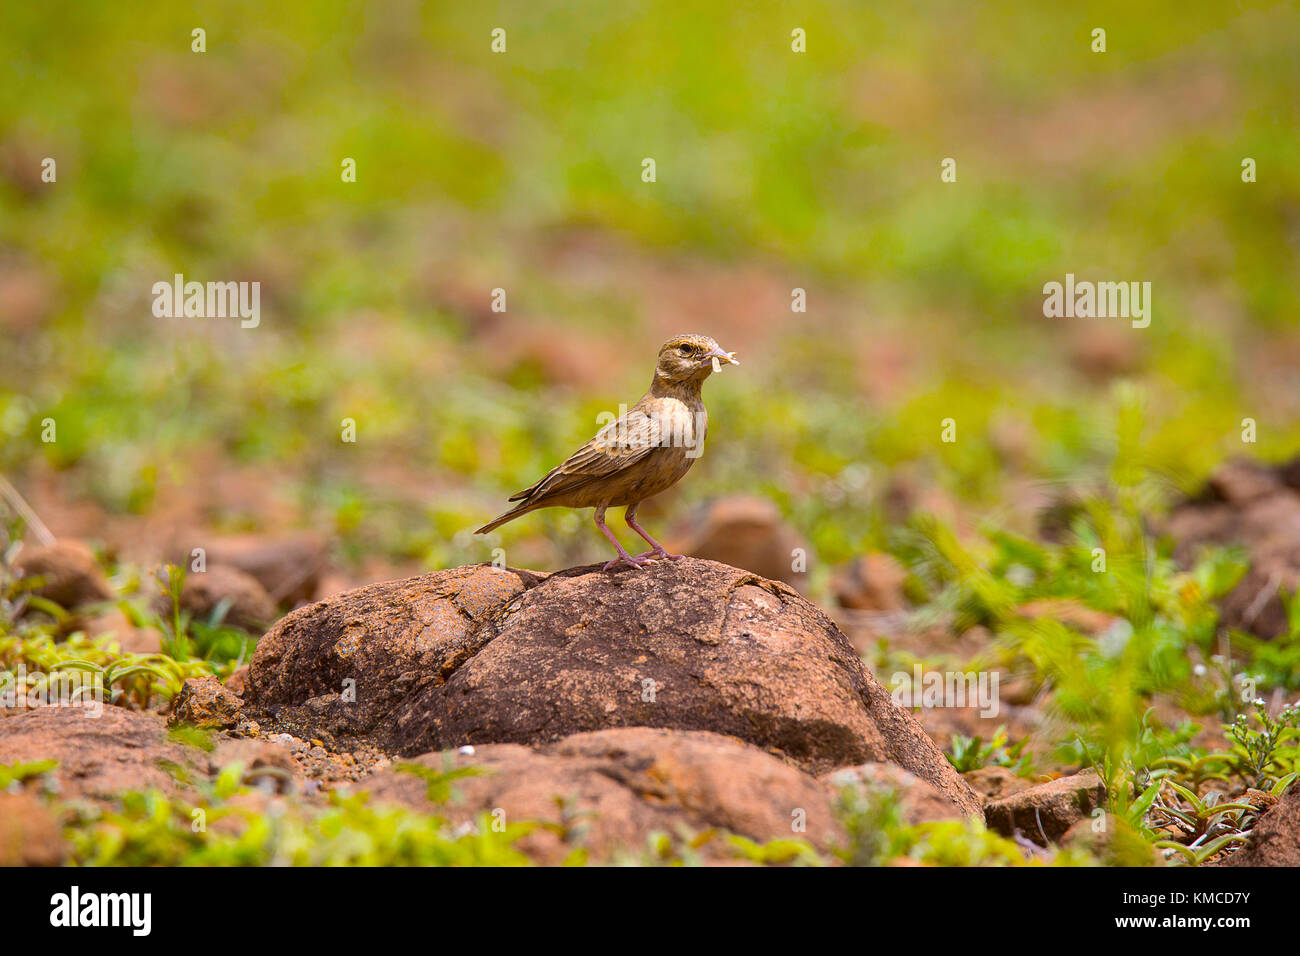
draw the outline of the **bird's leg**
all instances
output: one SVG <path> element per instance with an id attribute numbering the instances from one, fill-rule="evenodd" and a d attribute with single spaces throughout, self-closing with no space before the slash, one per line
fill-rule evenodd
<path id="1" fill-rule="evenodd" d="M 594 518 L 595 524 L 614 546 L 618 552 L 619 557 L 613 559 L 605 564 L 603 570 L 608 571 L 618 564 L 623 563 L 638 569 L 649 561 L 643 557 L 634 557 L 627 552 L 604 522 L 605 507 L 599 507 L 595 509 Z"/>
<path id="2" fill-rule="evenodd" d="M 673 560 L 681 560 L 685 555 L 670 553 L 637 523 L 635 515 L 639 504 L 634 504 L 625 511 L 625 520 L 629 527 L 650 544 L 654 550 L 636 556 L 640 558 L 648 558 L 652 555 L 658 558 Z"/>

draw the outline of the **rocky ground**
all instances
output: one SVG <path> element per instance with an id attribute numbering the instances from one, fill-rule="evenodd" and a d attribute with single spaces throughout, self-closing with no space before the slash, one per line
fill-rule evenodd
<path id="1" fill-rule="evenodd" d="M 735 861 L 735 837 L 761 847 L 792 840 L 830 861 L 852 838 L 844 800 L 891 795 L 905 824 L 981 821 L 1031 858 L 1069 846 L 1104 862 L 1124 827 L 1109 826 L 1107 784 L 1092 770 L 1066 766 L 1028 776 L 1004 761 L 957 771 L 954 742 L 1010 726 L 1012 739 L 1033 738 L 1053 720 L 1042 689 L 1005 673 L 1004 711 L 994 720 L 971 708 L 901 707 L 862 657 L 882 638 L 899 647 L 978 654 L 992 639 L 979 628 L 918 627 L 908 612 L 903 566 L 877 553 L 836 571 L 832 584 L 838 622 L 784 581 L 701 557 L 606 573 L 597 565 L 550 573 L 487 565 L 463 567 L 327 594 L 325 543 L 301 536 L 279 542 L 245 538 L 222 543 L 209 554 L 210 568 L 187 579 L 177 604 L 202 614 L 222 604 L 242 627 L 271 625 L 247 663 L 225 673 L 182 674 L 171 700 L 119 698 L 98 716 L 68 706 L 9 709 L 0 721 L 0 768 L 15 777 L 0 795 L 0 863 L 45 864 L 68 860 L 68 807 L 116 808 L 127 791 L 199 803 L 235 765 L 243 808 L 266 815 L 278 806 L 325 807 L 338 795 L 367 793 L 369 805 L 438 813 L 453 832 L 528 820 L 516 847 L 534 862 L 615 861 L 666 833 L 707 862 Z M 1223 602 L 1224 616 L 1276 638 L 1286 632 L 1278 610 L 1300 567 L 1300 485 L 1296 469 L 1233 463 L 1219 471 L 1204 495 L 1174 510 L 1167 524 L 1186 556 L 1206 542 L 1246 547 L 1252 569 Z M 14 564 L 41 584 L 37 596 L 69 610 L 60 631 L 115 634 L 125 649 L 156 655 L 168 636 L 101 609 L 111 590 L 91 551 L 74 541 L 22 548 Z M 1296 865 L 1300 838 L 1296 791 L 1219 793 L 1256 806 L 1245 847 L 1213 857 L 1234 865 Z M 773 540 L 794 540 L 770 512 L 743 500 L 718 509 L 719 524 L 740 521 L 745 533 L 730 537 L 708 524 L 695 549 L 773 570 Z M 1113 625 L 1109 617 L 1071 602 L 1048 602 L 1018 610 L 1027 620 L 1047 615 L 1094 634 Z M 1144 842 L 1137 857 L 1165 862 Z"/>

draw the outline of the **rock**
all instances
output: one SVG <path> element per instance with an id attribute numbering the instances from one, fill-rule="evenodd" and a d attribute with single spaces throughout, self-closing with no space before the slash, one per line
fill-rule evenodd
<path id="1" fill-rule="evenodd" d="M 111 600 L 113 596 L 110 586 L 91 549 L 82 542 L 70 539 L 62 539 L 49 546 L 23 546 L 15 561 L 15 566 L 28 578 L 40 578 L 42 583 L 34 589 L 34 593 L 68 610 Z"/>
<path id="2" fill-rule="evenodd" d="M 1128 376 L 1139 370 L 1144 361 L 1138 335 L 1125 328 L 1113 324 L 1088 323 L 1070 326 L 1071 331 L 1067 336 L 1069 358 L 1072 366 L 1092 382 L 1105 382 L 1119 376 Z"/>
<path id="3" fill-rule="evenodd" d="M 0 792 L 0 867 L 35 866 L 59 866 L 65 861 L 67 851 L 58 821 L 44 803 L 35 795 L 23 792 L 13 793 Z"/>
<path id="4" fill-rule="evenodd" d="M 836 793 L 843 787 L 858 787 L 875 792 L 893 792 L 898 795 L 905 819 L 910 824 L 962 818 L 965 814 L 959 806 L 936 788 L 910 773 L 894 765 L 874 762 L 833 771 L 820 778 Z"/>
<path id="5" fill-rule="evenodd" d="M 298 768 L 290 754 L 283 747 L 261 740 L 224 738 L 218 738 L 209 760 L 209 771 L 214 776 L 224 768 L 238 762 L 244 767 L 242 782 L 250 786 L 268 783 L 274 792 L 283 793 L 299 789 Z"/>
<path id="6" fill-rule="evenodd" d="M 1009 837 L 1017 831 L 1042 847 L 1058 841 L 1075 822 L 1090 815 L 1103 802 L 1105 795 L 1104 785 L 1095 773 L 1083 772 L 1024 789 L 988 803 L 985 808 L 986 821 L 990 827 Z"/>
<path id="7" fill-rule="evenodd" d="M 122 610 L 114 609 L 85 621 L 85 632 L 92 637 L 108 637 L 115 640 L 121 652 L 131 654 L 156 654 L 162 651 L 162 633 L 154 628 L 135 628 Z"/>
<path id="8" fill-rule="evenodd" d="M 187 572 L 181 596 L 181 606 L 199 620 L 208 621 L 223 601 L 229 601 L 228 609 L 223 619 L 223 623 L 254 633 L 260 633 L 280 616 L 274 602 L 255 578 L 235 568 L 224 565 L 209 564 L 205 572 Z M 171 598 L 160 594 L 154 601 L 155 612 L 164 615 L 171 614 Z"/>
<path id="9" fill-rule="evenodd" d="M 1300 454 L 1292 459 L 1277 466 L 1275 472 L 1281 484 L 1285 487 L 1300 492 Z"/>
<path id="10" fill-rule="evenodd" d="M 860 610 L 881 611 L 890 612 L 903 610 L 906 605 L 903 594 L 903 585 L 908 573 L 892 556 L 882 553 L 868 553 L 834 572 L 831 587 L 839 606 Z"/>
<path id="11" fill-rule="evenodd" d="M 941 487 L 934 477 L 923 469 L 904 464 L 891 469 L 880 501 L 890 524 L 903 524 L 918 512 L 933 516 L 950 525 L 960 533 L 966 527 L 963 512 L 952 495 Z"/>
<path id="12" fill-rule="evenodd" d="M 186 723 L 205 728 L 233 728 L 239 721 L 242 704 L 240 697 L 222 685 L 215 677 L 205 676 L 185 680 L 173 703 L 169 724 Z"/>
<path id="13" fill-rule="evenodd" d="M 492 637 L 484 631 L 490 616 L 544 577 L 530 572 L 474 566 L 393 582 L 375 584 L 344 593 L 290 613 L 260 640 L 247 676 L 244 697 L 248 706 L 266 711 L 299 704 L 306 724 L 320 723 L 317 711 L 329 710 L 342 731 L 362 735 L 371 733 L 417 691 L 432 683 L 441 683 Z M 345 681 L 354 681 L 355 704 L 344 705 Z"/>
<path id="14" fill-rule="evenodd" d="M 120 791 L 154 788 L 171 794 L 186 788 L 188 780 L 195 780 L 209 771 L 206 753 L 168 738 L 162 717 L 105 704 L 98 718 L 90 716 L 94 711 L 63 707 L 37 707 L 0 719 L 0 764 L 25 763 L 49 759 L 58 760 L 58 765 L 45 776 L 55 779 L 62 799 L 83 798 L 111 802 Z"/>
<path id="15" fill-rule="evenodd" d="M 17 336 L 32 332 L 46 324 L 56 304 L 56 296 L 52 284 L 42 272 L 27 264 L 16 262 L 7 262 L 0 257 L 0 328 L 4 328 L 7 333 Z"/>
<path id="16" fill-rule="evenodd" d="M 1212 472 L 1202 493 L 1201 500 L 1222 502 L 1241 505 L 1274 494 L 1284 486 L 1280 474 L 1274 469 L 1254 460 L 1237 458 L 1225 462 Z"/>
<path id="17" fill-rule="evenodd" d="M 285 748 L 291 753 L 303 751 L 307 751 L 307 744 L 287 733 L 279 733 L 268 736 L 267 740 L 277 746 Z"/>
<path id="18" fill-rule="evenodd" d="M 242 697 L 245 691 L 249 668 L 249 664 L 243 664 L 236 669 L 224 682 L 226 689 L 233 693 Z"/>
<path id="19" fill-rule="evenodd" d="M 89 712 L 65 707 L 37 707 L 0 720 L 0 765 L 54 759 L 58 765 L 41 777 L 61 801 L 86 800 L 113 806 L 124 791 L 156 790 L 188 800 L 199 799 L 199 785 L 214 779 L 226 767 L 237 762 L 244 766 L 243 782 L 252 786 L 269 780 L 274 791 L 302 790 L 296 766 L 286 749 L 262 740 L 233 739 L 213 734 L 210 745 L 192 746 L 169 734 L 161 716 L 105 705 L 99 718 L 87 716 Z M 5 810 L 0 805 L 0 833 Z"/>
<path id="20" fill-rule="evenodd" d="M 986 766 L 963 774 L 964 779 L 971 785 L 973 789 L 988 801 L 996 801 L 1027 789 L 1033 786 L 1032 782 L 1017 776 L 1004 766 Z"/>
<path id="21" fill-rule="evenodd" d="M 1294 593 L 1300 585 L 1300 493 L 1289 484 L 1289 477 L 1299 466 L 1294 461 L 1275 468 L 1246 460 L 1232 460 L 1214 471 L 1200 495 L 1174 509 L 1163 529 L 1176 543 L 1174 555 L 1179 562 L 1189 566 L 1205 546 L 1239 545 L 1247 550 L 1251 569 L 1221 603 L 1224 624 L 1270 639 L 1286 634 L 1290 630 L 1282 593 Z"/>
<path id="22" fill-rule="evenodd" d="M 42 181 L 42 160 L 49 150 L 39 146 L 33 141 L 11 137 L 0 143 L 0 178 L 29 200 L 51 192 L 51 185 Z M 5 314 L 0 309 L 0 317 Z"/>
<path id="23" fill-rule="evenodd" d="M 794 570 L 794 550 L 807 547 L 784 521 L 775 505 L 768 500 L 750 496 L 732 496 L 713 502 L 695 524 L 695 529 L 678 546 L 683 553 L 750 571 L 767 578 L 793 584 L 800 581 L 805 575 Z"/>
<path id="24" fill-rule="evenodd" d="M 787 586 L 714 562 L 684 559 L 622 574 L 581 567 L 549 576 L 479 566 L 361 588 L 289 614 L 260 641 L 249 671 L 245 701 L 259 721 L 300 736 L 318 736 L 320 729 L 409 755 L 462 746 L 501 743 L 543 745 L 576 733 L 635 726 L 720 732 L 747 741 L 815 773 L 873 761 L 894 763 L 932 784 L 966 813 L 978 813 L 978 799 L 906 711 L 896 705 L 827 616 Z M 347 699 L 348 681 L 355 681 L 355 703 Z"/>
<path id="25" fill-rule="evenodd" d="M 203 547 L 209 569 L 217 565 L 229 566 L 254 578 L 275 604 L 293 607 L 315 600 L 323 577 L 329 566 L 329 541 L 323 536 L 312 532 L 278 537 L 264 537 L 257 535 L 234 535 L 213 538 L 197 534 L 174 540 L 171 549 L 173 562 L 188 566 L 194 548 Z"/>
<path id="26" fill-rule="evenodd" d="M 1300 787 L 1293 785 L 1288 792 L 1281 797 L 1276 804 L 1259 818 L 1249 835 L 1247 843 L 1239 850 L 1231 854 L 1223 864 L 1227 866 L 1272 867 L 1300 867 Z"/>
<path id="27" fill-rule="evenodd" d="M 579 840 L 599 860 L 608 860 L 620 851 L 637 853 L 655 831 L 676 835 L 680 827 L 697 834 L 716 828 L 759 842 L 802 838 L 823 849 L 838 838 L 831 793 L 811 776 L 753 746 L 714 733 L 640 728 L 621 728 L 569 736 L 536 749 L 510 744 L 481 745 L 471 755 L 432 753 L 417 758 L 416 763 L 441 772 L 448 767 L 480 767 L 486 772 L 454 781 L 457 799 L 436 809 L 457 824 L 473 822 L 479 814 L 503 811 L 506 823 L 533 819 L 583 831 L 570 833 L 567 841 L 548 829 L 526 836 L 520 847 L 541 863 L 558 863 Z M 398 802 L 429 813 L 426 781 L 408 772 L 387 769 L 364 782 L 374 802 Z M 714 839 L 701 848 L 707 856 L 728 855 L 726 842 Z"/>

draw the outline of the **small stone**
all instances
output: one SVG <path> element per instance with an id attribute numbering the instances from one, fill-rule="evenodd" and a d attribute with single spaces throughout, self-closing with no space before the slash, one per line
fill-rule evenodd
<path id="1" fill-rule="evenodd" d="M 808 546 L 783 519 L 779 510 L 772 501 L 754 496 L 739 495 L 720 499 L 709 505 L 702 516 L 692 522 L 692 530 L 685 541 L 673 541 L 683 553 L 750 571 L 770 579 L 800 586 L 807 574 L 795 570 L 795 552 L 800 549 L 807 553 Z"/>
<path id="2" fill-rule="evenodd" d="M 232 692 L 242 697 L 245 691 L 249 668 L 248 664 L 244 664 L 239 667 L 226 679 L 225 684 L 226 688 Z"/>
<path id="3" fill-rule="evenodd" d="M 32 592 L 68 610 L 113 599 L 112 590 L 91 549 L 81 541 L 65 539 L 43 547 L 24 546 L 13 562 L 26 578 L 40 578 L 42 583 Z"/>
<path id="4" fill-rule="evenodd" d="M 174 702 L 169 724 L 186 723 L 201 727 L 216 728 L 227 728 L 237 726 L 243 701 L 224 687 L 214 676 L 186 679 Z"/>
<path id="5" fill-rule="evenodd" d="M 200 620 L 208 620 L 224 602 L 227 607 L 224 623 L 255 633 L 260 633 L 279 616 L 276 605 L 257 579 L 233 567 L 211 563 L 204 572 L 192 572 L 186 576 L 180 600 L 181 607 Z M 171 598 L 160 594 L 154 601 L 154 610 L 168 615 L 171 610 Z"/>
<path id="6" fill-rule="evenodd" d="M 989 801 L 999 800 L 1032 787 L 1033 782 L 1017 776 L 1007 768 L 999 766 L 987 766 L 962 774 L 969 784 Z"/>
<path id="7" fill-rule="evenodd" d="M 1074 823 L 1091 814 L 1105 799 L 1105 786 L 1095 773 L 1086 771 L 1021 790 L 987 804 L 985 810 L 987 825 L 1004 835 L 1011 836 L 1017 831 L 1030 840 L 1042 846 L 1059 841 Z"/>
<path id="8" fill-rule="evenodd" d="M 832 589 L 838 603 L 843 607 L 859 610 L 882 611 L 899 611 L 905 608 L 903 585 L 908 573 L 892 556 L 882 553 L 868 553 L 836 571 L 832 581 Z"/>

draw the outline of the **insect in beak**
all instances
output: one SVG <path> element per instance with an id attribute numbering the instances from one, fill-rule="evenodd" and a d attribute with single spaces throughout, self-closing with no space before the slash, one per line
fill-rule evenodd
<path id="1" fill-rule="evenodd" d="M 712 359 L 713 371 L 716 373 L 721 371 L 721 362 L 726 362 L 733 365 L 740 365 L 733 352 L 726 352 L 719 348 L 714 348 L 703 357 Z"/>

